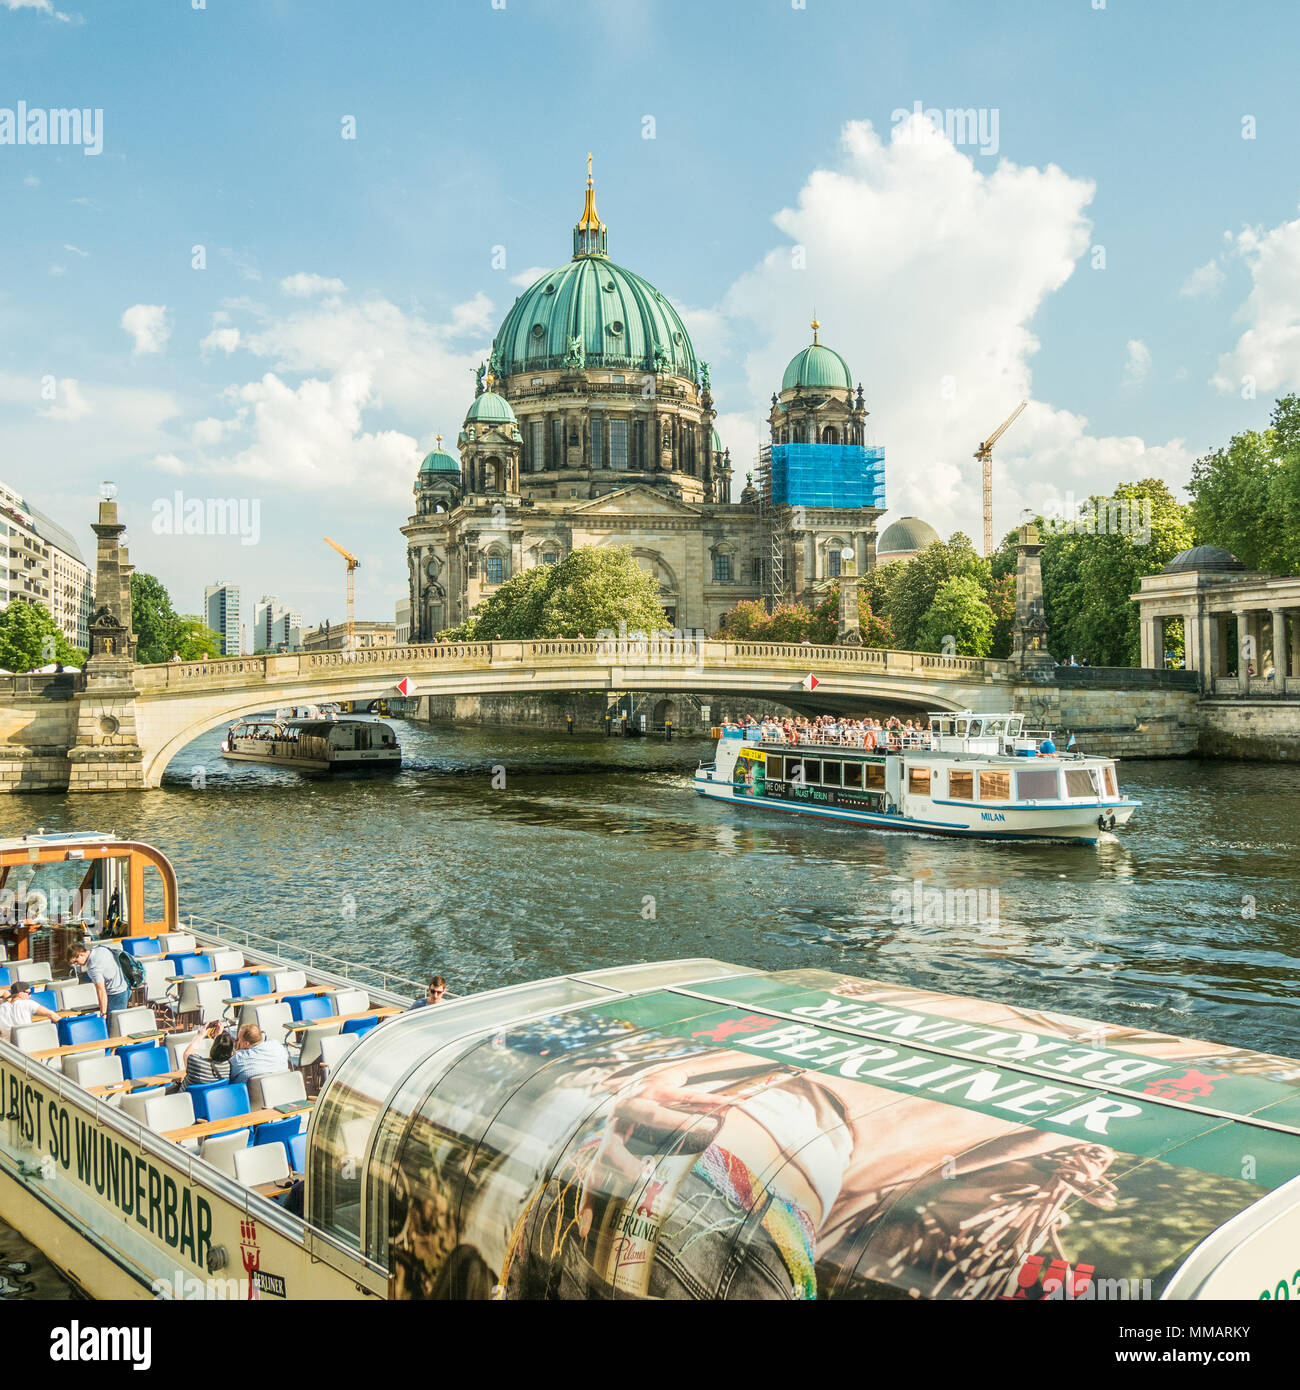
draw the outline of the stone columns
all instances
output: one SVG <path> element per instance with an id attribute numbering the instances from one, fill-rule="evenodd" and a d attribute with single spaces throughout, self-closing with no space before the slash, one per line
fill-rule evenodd
<path id="1" fill-rule="evenodd" d="M 1237 626 L 1237 658 L 1239 687 L 1242 694 L 1249 694 L 1249 673 L 1254 661 L 1255 646 L 1250 630 L 1250 617 L 1248 609 L 1233 610 Z"/>
<path id="2" fill-rule="evenodd" d="M 1286 610 L 1276 608 L 1271 610 L 1273 662 L 1275 671 L 1274 683 L 1277 690 L 1283 693 L 1289 672 L 1290 656 L 1287 626 L 1288 615 Z"/>

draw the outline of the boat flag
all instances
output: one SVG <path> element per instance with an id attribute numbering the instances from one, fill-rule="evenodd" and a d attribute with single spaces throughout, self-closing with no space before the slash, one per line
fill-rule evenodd
<path id="1" fill-rule="evenodd" d="M 820 683 L 817 677 L 810 672 L 801 683 L 803 688 L 808 691 L 815 690 Z"/>
<path id="2" fill-rule="evenodd" d="M 414 688 L 414 684 L 409 677 L 405 677 L 396 684 L 396 688 L 400 695 L 407 698 L 412 692 Z"/>
<path id="3" fill-rule="evenodd" d="M 1074 749 L 1077 745 L 1076 739 L 1073 733 L 1071 733 L 1067 743 L 1067 750 Z"/>

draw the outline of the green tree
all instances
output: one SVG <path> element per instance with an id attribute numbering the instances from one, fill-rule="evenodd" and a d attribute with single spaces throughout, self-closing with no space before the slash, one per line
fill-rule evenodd
<path id="1" fill-rule="evenodd" d="M 181 615 L 176 618 L 170 632 L 171 650 L 168 654 L 169 659 L 172 651 L 177 652 L 185 662 L 202 659 L 205 654 L 214 658 L 220 655 L 222 638 L 197 615 Z"/>
<path id="2" fill-rule="evenodd" d="M 938 590 L 950 580 L 967 577 L 973 579 L 982 590 L 987 590 L 990 582 L 989 561 L 977 555 L 968 537 L 957 531 L 946 541 L 934 541 L 906 564 L 892 583 L 883 615 L 889 620 L 900 649 L 917 650 L 922 623 L 933 606 Z"/>
<path id="3" fill-rule="evenodd" d="M 157 578 L 148 573 L 136 572 L 131 575 L 132 627 L 137 637 L 137 659 L 140 663 L 149 664 L 167 661 L 176 648 L 175 637 L 179 617 L 174 611 L 168 591 Z M 221 651 L 219 643 L 213 654 Z"/>
<path id="4" fill-rule="evenodd" d="M 1232 551 L 1248 568 L 1286 574 L 1300 574 L 1300 398 L 1293 393 L 1276 401 L 1269 428 L 1262 432 L 1246 431 L 1233 437 L 1227 446 L 1195 461 L 1188 490 L 1192 497 L 1191 516 L 1195 542 L 1219 545 Z"/>
<path id="5" fill-rule="evenodd" d="M 15 673 L 28 672 L 51 663 L 80 667 L 84 665 L 85 654 L 72 646 L 43 604 L 15 597 L 0 615 L 0 667 Z"/>
<path id="6" fill-rule="evenodd" d="M 1098 666 L 1136 666 L 1140 658 L 1139 612 L 1130 598 L 1143 576 L 1156 573 L 1172 558 L 1193 543 L 1190 509 L 1177 501 L 1162 480 L 1148 479 L 1116 487 L 1113 499 L 1094 497 L 1088 503 L 1099 520 L 1095 533 L 1076 524 L 1073 529 L 1054 531 L 1050 523 L 1044 524 L 1045 537 L 1042 554 L 1043 589 L 1050 648 L 1061 660 L 1072 654 Z M 1119 500 L 1131 506 L 1128 529 L 1109 525 L 1107 503 Z"/>
<path id="7" fill-rule="evenodd" d="M 995 615 L 988 601 L 985 587 L 974 575 L 962 574 L 944 581 L 936 590 L 932 603 L 920 622 L 917 633 L 918 650 L 976 657 L 988 657 L 992 648 L 995 623 Z"/>
<path id="8" fill-rule="evenodd" d="M 537 566 L 509 579 L 463 623 L 439 635 L 446 641 L 525 640 L 583 636 L 593 639 L 600 630 L 617 630 L 621 621 L 630 630 L 657 631 L 671 627 L 659 598 L 657 581 L 640 567 L 629 550 L 621 547 L 579 547 L 556 566 Z"/>

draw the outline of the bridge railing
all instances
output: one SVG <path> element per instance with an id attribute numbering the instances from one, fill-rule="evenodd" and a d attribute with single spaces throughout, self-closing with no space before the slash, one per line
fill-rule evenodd
<path id="1" fill-rule="evenodd" d="M 345 671 L 444 665 L 473 669 L 520 665 L 572 664 L 575 660 L 598 666 L 636 667 L 688 662 L 709 665 L 779 665 L 806 670 L 810 665 L 930 678 L 1014 677 L 1015 669 L 1009 661 L 838 645 L 699 640 L 688 636 L 673 640 L 566 638 L 519 641 L 414 644 L 360 649 L 354 652 L 328 651 L 227 658 L 136 667 L 135 684 L 139 690 L 176 689 L 201 685 L 207 688 L 307 677 Z"/>

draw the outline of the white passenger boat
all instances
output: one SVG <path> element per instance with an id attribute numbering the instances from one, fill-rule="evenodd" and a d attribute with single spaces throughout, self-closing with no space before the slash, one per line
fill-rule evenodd
<path id="1" fill-rule="evenodd" d="M 980 838 L 1065 840 L 1092 843 L 1127 822 L 1141 803 L 1119 794 L 1115 759 L 1058 752 L 1049 732 L 1027 735 L 1019 714 L 981 714 L 967 712 L 930 714 L 927 731 L 871 749 L 845 742 L 792 744 L 780 740 L 779 727 L 767 726 L 718 730 L 714 762 L 697 769 L 693 782 L 700 795 L 740 805 L 812 815 L 880 828 Z"/>
<path id="2" fill-rule="evenodd" d="M 1300 1215 L 1300 1061 L 818 970 L 764 972 L 702 958 L 579 972 L 402 1012 L 411 995 L 357 983 L 345 964 L 247 943 L 214 922 L 181 924 L 172 865 L 153 847 L 91 832 L 0 841 L 0 892 L 45 892 L 59 923 L 8 927 L 6 973 L 36 983 L 64 1017 L 17 1026 L 0 1047 L 0 1214 L 81 1289 L 97 1298 L 387 1299 L 620 1298 L 1284 1299 L 1294 1297 Z M 174 1092 L 178 1058 L 204 1022 L 227 1016 L 293 1042 L 288 1069 L 251 1080 Z M 64 978 L 69 946 L 101 915 L 122 933 L 105 941 L 144 964 L 138 1005 L 110 1020 L 76 1013 L 88 986 Z"/>
<path id="3" fill-rule="evenodd" d="M 374 719 L 281 717 L 277 715 L 244 718 L 232 726 L 220 746 L 223 757 L 231 761 L 262 762 L 314 772 L 369 771 L 394 771 L 401 768 L 401 750 L 391 726 Z"/>

